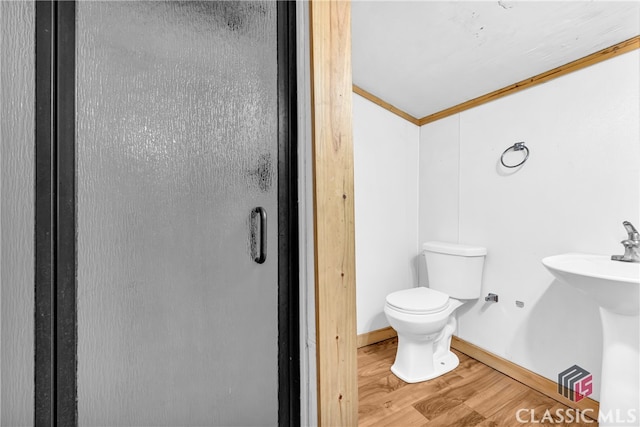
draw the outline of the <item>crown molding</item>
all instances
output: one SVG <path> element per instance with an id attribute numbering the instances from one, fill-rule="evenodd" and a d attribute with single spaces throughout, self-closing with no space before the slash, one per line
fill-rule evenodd
<path id="1" fill-rule="evenodd" d="M 596 52 L 579 59 L 508 86 L 427 116 L 421 118 L 417 118 L 388 103 L 376 96 L 353 84 L 353 92 L 361 96 L 416 125 L 421 126 L 481 105 L 548 81 L 612 58 L 624 53 L 640 48 L 640 35 Z"/>
<path id="2" fill-rule="evenodd" d="M 390 104 L 378 97 L 365 90 L 354 84 L 353 87 L 353 92 L 376 104 L 385 109 L 399 116 L 416 125 L 419 125 L 419 119 Z"/>

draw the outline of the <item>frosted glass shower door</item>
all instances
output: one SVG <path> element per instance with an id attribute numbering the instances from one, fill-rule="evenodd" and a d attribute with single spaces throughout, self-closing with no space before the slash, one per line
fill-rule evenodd
<path id="1" fill-rule="evenodd" d="M 277 31 L 276 2 L 162 2 L 77 2 L 76 17 L 77 212 L 78 414 L 80 426 L 153 426 L 274 425 L 278 423 L 277 168 L 278 150 Z M 260 241 L 259 215 L 250 214 L 258 206 L 267 212 L 266 262 L 255 263 Z"/>

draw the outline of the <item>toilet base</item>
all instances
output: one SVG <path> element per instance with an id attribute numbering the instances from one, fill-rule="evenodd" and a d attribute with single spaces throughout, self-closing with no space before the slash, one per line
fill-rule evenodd
<path id="1" fill-rule="evenodd" d="M 443 356 L 433 356 L 433 370 L 429 369 L 430 372 L 416 373 L 407 372 L 407 370 L 403 368 L 401 359 L 400 362 L 396 356 L 396 361 L 391 368 L 392 373 L 402 380 L 407 383 L 417 383 L 433 379 L 449 372 L 456 368 L 459 364 L 459 359 L 453 352 L 447 351 Z"/>

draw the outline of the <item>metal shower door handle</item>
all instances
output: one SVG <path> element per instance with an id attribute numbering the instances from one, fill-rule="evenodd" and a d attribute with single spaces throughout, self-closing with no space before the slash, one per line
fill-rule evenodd
<path id="1" fill-rule="evenodd" d="M 265 262 L 267 255 L 266 247 L 267 245 L 267 215 L 266 210 L 262 207 L 257 207 L 253 209 L 251 214 L 252 222 L 257 214 L 259 217 L 259 243 L 257 249 L 253 252 L 257 255 L 253 258 L 256 263 L 261 264 Z M 253 240 L 255 245 L 257 242 Z"/>

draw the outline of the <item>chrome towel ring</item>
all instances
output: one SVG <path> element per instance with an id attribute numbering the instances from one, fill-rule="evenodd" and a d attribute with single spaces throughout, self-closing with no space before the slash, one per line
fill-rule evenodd
<path id="1" fill-rule="evenodd" d="M 529 148 L 525 146 L 525 142 L 516 142 L 514 145 L 508 148 L 502 153 L 500 161 L 504 167 L 510 168 L 514 168 L 520 166 L 525 163 L 528 158 L 530 153 Z M 505 164 L 504 160 L 504 156 L 509 150 L 518 151 L 526 150 L 526 154 L 524 158 L 520 163 L 513 165 L 509 165 Z"/>

